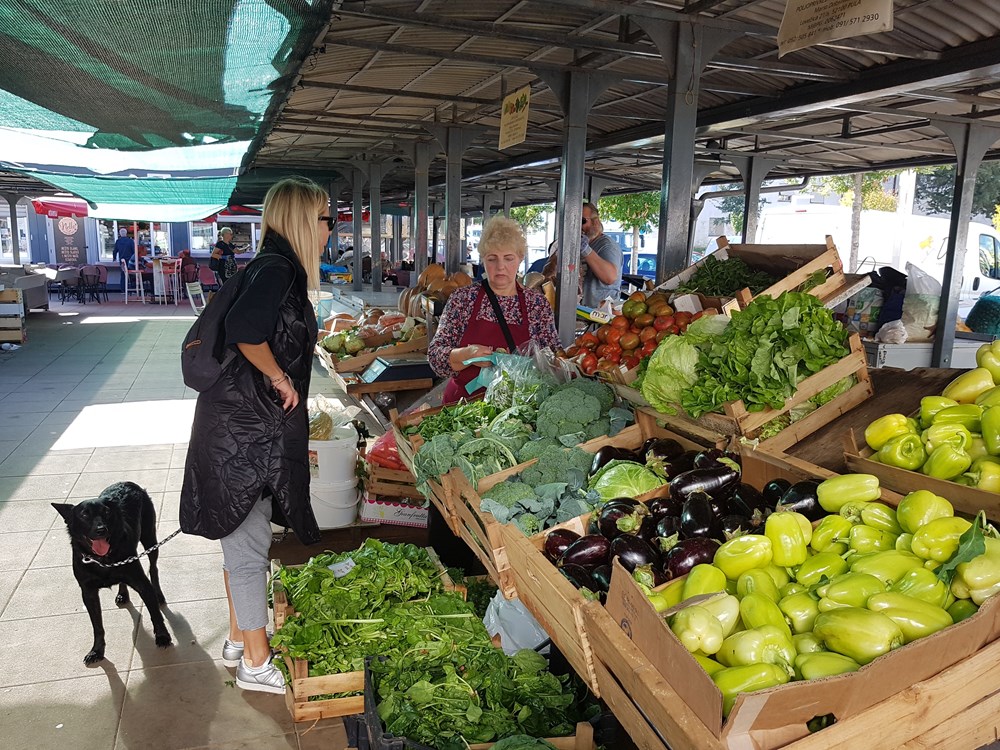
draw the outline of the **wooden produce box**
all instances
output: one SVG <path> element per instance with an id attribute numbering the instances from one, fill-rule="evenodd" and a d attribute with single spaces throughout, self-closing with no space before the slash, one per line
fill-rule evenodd
<path id="1" fill-rule="evenodd" d="M 626 571 L 615 562 L 605 613 L 584 610 L 583 618 L 592 647 L 601 696 L 611 704 L 621 704 L 615 715 L 633 726 L 626 727 L 632 736 L 659 737 L 676 746 L 771 749 L 808 747 L 829 748 L 835 735 L 875 705 L 894 699 L 908 710 L 919 710 L 919 705 L 907 696 L 908 689 L 966 660 L 975 659 L 981 648 L 1000 638 L 1000 601 L 994 597 L 972 618 L 882 656 L 856 673 L 815 681 L 797 682 L 740 696 L 727 720 L 723 723 L 721 694 L 699 664 L 687 652 Z M 780 476 L 793 482 L 816 477 L 798 466 L 783 465 L 780 458 L 763 452 L 743 451 L 744 481 L 755 486 Z M 882 718 L 878 724 L 856 729 L 854 736 L 869 733 L 865 747 L 899 747 L 902 743 L 882 743 Z M 809 738 L 808 720 L 832 712 L 839 723 Z M 608 619 L 634 644 L 642 661 L 637 662 L 635 653 L 622 649 L 621 639 L 608 632 Z M 971 706 L 995 691 L 995 685 L 986 693 L 955 698 L 959 709 Z M 881 500 L 895 507 L 900 495 L 884 489 Z M 917 736 L 919 729 L 905 736 L 903 743 Z"/>
<path id="2" fill-rule="evenodd" d="M 366 489 L 370 494 L 385 497 L 418 499 L 422 496 L 416 490 L 414 477 L 410 469 L 395 470 L 386 468 L 374 462 L 366 461 L 367 477 L 365 484 Z"/>
<path id="3" fill-rule="evenodd" d="M 0 343 L 10 343 L 23 344 L 26 340 L 25 315 L 22 290 L 15 288 L 0 289 Z"/>
<path id="4" fill-rule="evenodd" d="M 782 452 L 869 398 L 873 393 L 864 349 L 857 334 L 851 334 L 848 343 L 850 351 L 844 358 L 802 381 L 793 396 L 789 397 L 781 409 L 767 409 L 756 412 L 747 412 L 742 400 L 724 404 L 724 414 L 710 413 L 694 419 L 685 414 L 666 415 L 644 406 L 638 410 L 648 413 L 673 432 L 689 436 L 706 446 L 711 446 L 730 436 L 740 436 L 752 440 L 756 438 L 761 428 L 773 419 L 808 401 L 843 378 L 853 374 L 858 382 L 852 388 L 760 444 L 773 452 Z"/>
<path id="5" fill-rule="evenodd" d="M 327 370 L 342 373 L 353 373 L 363 371 L 378 358 L 389 359 L 398 358 L 426 351 L 429 340 L 427 336 L 419 336 L 406 342 L 372 351 L 366 351 L 344 359 L 335 359 L 317 343 L 315 352 Z"/>
<path id="6" fill-rule="evenodd" d="M 842 297 L 842 292 L 849 284 L 844 274 L 841 259 L 831 236 L 827 235 L 825 244 L 806 245 L 786 244 L 769 245 L 763 244 L 730 244 L 726 236 L 717 237 L 718 250 L 660 284 L 656 289 L 670 291 L 690 279 L 705 262 L 707 257 L 714 257 L 720 261 L 734 256 L 743 259 L 752 269 L 765 271 L 780 279 L 757 296 L 765 294 L 774 297 L 786 292 L 795 290 L 817 271 L 824 271 L 828 274 L 824 283 L 810 290 L 812 294 L 827 304 Z M 703 308 L 714 307 L 720 311 L 731 301 L 726 298 L 705 297 L 701 295 Z M 741 308 L 745 308 L 754 297 L 748 289 L 737 293 L 736 298 Z"/>

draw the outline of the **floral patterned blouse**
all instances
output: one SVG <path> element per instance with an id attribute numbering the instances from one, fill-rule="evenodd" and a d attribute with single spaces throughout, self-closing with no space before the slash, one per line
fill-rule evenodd
<path id="1" fill-rule="evenodd" d="M 477 294 L 482 287 L 479 282 L 456 290 L 450 297 L 444 309 L 436 332 L 428 347 L 428 360 L 433 370 L 440 376 L 446 378 L 456 375 L 448 361 L 452 350 L 459 347 L 473 310 Z M 520 288 L 524 295 L 530 336 L 539 346 L 557 348 L 559 344 L 552 308 L 539 290 Z M 497 296 L 506 321 L 510 324 L 523 324 L 517 296 Z M 479 311 L 478 320 L 496 322 L 494 311 L 485 297 Z"/>

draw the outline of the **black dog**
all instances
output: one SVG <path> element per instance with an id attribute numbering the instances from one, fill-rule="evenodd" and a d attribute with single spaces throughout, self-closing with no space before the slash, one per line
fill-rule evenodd
<path id="1" fill-rule="evenodd" d="M 131 482 L 118 482 L 105 489 L 98 498 L 84 501 L 76 505 L 51 503 L 66 522 L 71 541 L 73 571 L 81 590 L 83 601 L 90 616 L 94 633 L 93 647 L 84 658 L 85 665 L 104 659 L 105 637 L 99 593 L 100 589 L 120 585 L 115 601 L 119 605 L 129 602 L 128 585 L 139 594 L 149 613 L 157 647 L 168 647 L 172 642 L 159 606 L 165 600 L 159 585 L 156 549 L 148 554 L 150 573 L 147 577 L 138 559 L 116 566 L 112 564 L 136 557 L 139 541 L 147 550 L 157 543 L 155 510 L 151 499 L 144 489 Z"/>

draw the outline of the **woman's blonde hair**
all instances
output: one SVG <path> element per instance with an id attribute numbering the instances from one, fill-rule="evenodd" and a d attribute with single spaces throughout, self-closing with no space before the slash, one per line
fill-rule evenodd
<path id="1" fill-rule="evenodd" d="M 527 250 L 527 241 L 519 224 L 503 215 L 498 214 L 486 222 L 481 235 L 478 248 L 480 258 L 484 258 L 490 252 L 513 251 L 523 260 Z"/>
<path id="2" fill-rule="evenodd" d="M 220 238 L 224 235 L 228 234 L 231 235 L 233 234 L 233 230 L 229 227 L 224 227 L 219 230 L 219 234 Z"/>
<path id="3" fill-rule="evenodd" d="M 281 180 L 273 185 L 264 197 L 260 240 L 258 251 L 262 248 L 268 231 L 272 230 L 288 241 L 306 272 L 309 288 L 316 289 L 319 285 L 319 262 L 322 251 L 320 224 L 318 217 L 326 213 L 329 204 L 326 192 L 318 185 L 310 180 L 300 177 L 289 177 Z"/>

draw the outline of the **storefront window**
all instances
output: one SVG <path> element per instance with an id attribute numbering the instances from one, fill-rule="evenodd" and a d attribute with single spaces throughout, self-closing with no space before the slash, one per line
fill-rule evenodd
<path id="1" fill-rule="evenodd" d="M 170 255 L 169 228 L 169 224 L 165 223 L 153 223 L 151 232 L 152 234 L 152 241 L 154 252 L 164 255 Z"/>
<path id="2" fill-rule="evenodd" d="M 113 256 L 114 247 L 117 237 L 117 231 L 116 222 L 108 220 L 97 220 L 97 230 L 99 239 L 100 253 L 100 261 L 113 261 Z"/>
<path id="3" fill-rule="evenodd" d="M 13 242 L 12 233 L 13 229 L 10 217 L 8 204 L 4 200 L 0 209 L 0 259 L 8 263 L 13 261 Z M 19 238 L 20 262 L 27 263 L 30 259 L 30 251 L 28 239 L 27 206 L 18 205 L 17 210 L 18 214 L 17 229 Z"/>
<path id="4" fill-rule="evenodd" d="M 209 255 L 216 241 L 216 232 L 214 223 L 198 222 L 191 222 L 190 226 L 191 232 L 191 253 Z"/>

